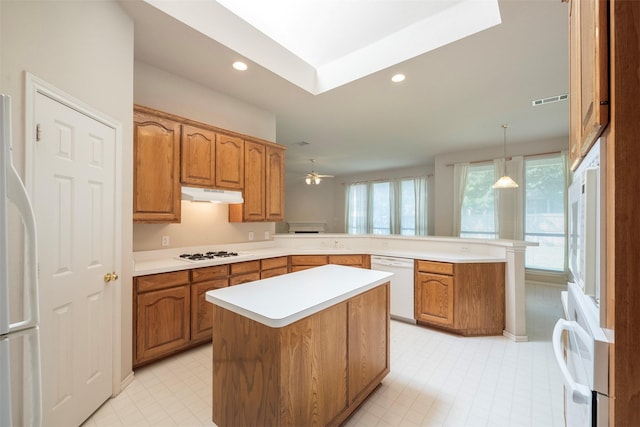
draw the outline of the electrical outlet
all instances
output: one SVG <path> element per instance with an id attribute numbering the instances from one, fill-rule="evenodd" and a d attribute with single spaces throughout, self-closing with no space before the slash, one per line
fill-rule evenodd
<path id="1" fill-rule="evenodd" d="M 248 232 L 248 239 L 249 241 L 253 241 L 254 239 L 254 233 L 255 232 L 252 231 Z"/>
<path id="2" fill-rule="evenodd" d="M 161 239 L 161 244 L 164 248 L 165 247 L 170 245 L 170 237 L 167 235 L 163 235 Z"/>
<path id="3" fill-rule="evenodd" d="M 265 231 L 264 234 L 264 240 L 269 240 L 270 238 L 270 233 L 269 231 Z"/>

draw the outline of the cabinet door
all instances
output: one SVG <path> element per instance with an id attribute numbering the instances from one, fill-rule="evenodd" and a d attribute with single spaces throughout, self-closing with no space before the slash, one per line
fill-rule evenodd
<path id="1" fill-rule="evenodd" d="M 271 222 L 284 221 L 284 196 L 285 192 L 284 188 L 285 166 L 285 150 L 275 147 L 268 146 L 266 150 L 266 167 L 265 178 L 266 192 L 265 196 L 266 220 Z"/>
<path id="2" fill-rule="evenodd" d="M 571 111 L 571 125 L 580 125 L 580 130 L 572 133 L 579 136 L 579 147 L 572 147 L 571 151 L 578 151 L 583 157 L 588 151 L 607 125 L 609 116 L 608 69 L 608 33 L 607 0 L 573 0 L 570 9 L 570 64 L 578 69 L 579 73 L 571 75 L 578 76 L 577 85 L 573 85 L 569 88 L 578 91 L 578 99 L 571 103 L 570 107 L 579 109 Z"/>
<path id="3" fill-rule="evenodd" d="M 417 273 L 415 287 L 415 315 L 417 320 L 449 326 L 453 326 L 453 313 L 454 281 L 452 276 L 447 276 L 429 273 Z"/>
<path id="4" fill-rule="evenodd" d="M 136 320 L 136 349 L 135 364 L 168 354 L 188 344 L 190 340 L 190 288 L 188 284 L 172 288 L 138 294 L 136 302 L 137 311 Z"/>
<path id="5" fill-rule="evenodd" d="M 216 141 L 215 167 L 216 185 L 217 187 L 235 190 L 242 190 L 244 185 L 244 141 L 242 138 L 223 134 L 216 134 Z"/>
<path id="6" fill-rule="evenodd" d="M 367 292 L 350 299 L 348 303 L 348 350 L 349 376 L 348 380 L 349 400 L 350 404 L 361 398 L 379 383 L 382 377 L 388 373 L 390 368 L 389 353 L 389 285 L 387 284 L 375 288 Z"/>
<path id="7" fill-rule="evenodd" d="M 191 338 L 192 342 L 199 341 L 205 341 L 211 338 L 212 334 L 212 313 L 213 309 L 211 304 L 206 301 L 206 291 L 225 287 L 229 284 L 227 279 L 219 279 L 191 285 Z"/>
<path id="8" fill-rule="evenodd" d="M 249 141 L 245 141 L 244 177 L 245 181 L 244 186 L 243 221 L 265 221 L 265 155 L 266 147 L 261 144 Z"/>
<path id="9" fill-rule="evenodd" d="M 138 223 L 151 223 L 180 222 L 180 208 L 181 198 L 179 173 L 180 169 L 180 123 L 150 115 L 144 112 L 134 111 L 134 142 L 133 153 L 134 157 L 133 220 Z"/>
<path id="10" fill-rule="evenodd" d="M 215 142 L 216 134 L 209 130 L 183 124 L 181 138 L 181 180 L 182 184 L 208 187 L 212 188 L 215 187 L 215 177 L 214 173 L 215 163 Z"/>

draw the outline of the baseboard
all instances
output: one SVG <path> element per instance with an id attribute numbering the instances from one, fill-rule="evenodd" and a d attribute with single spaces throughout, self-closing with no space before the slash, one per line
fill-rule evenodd
<path id="1" fill-rule="evenodd" d="M 526 335 L 515 335 L 505 330 L 503 330 L 503 336 L 515 342 L 528 342 L 528 336 Z"/>
<path id="2" fill-rule="evenodd" d="M 120 384 L 120 389 L 118 393 L 113 395 L 112 397 L 114 397 L 121 392 L 129 385 L 133 382 L 134 378 L 134 372 L 132 371 L 129 375 L 122 380 Z"/>

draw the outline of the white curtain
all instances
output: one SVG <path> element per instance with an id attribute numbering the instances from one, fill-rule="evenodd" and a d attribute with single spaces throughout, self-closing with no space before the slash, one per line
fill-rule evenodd
<path id="1" fill-rule="evenodd" d="M 524 198 L 525 190 L 524 167 L 524 158 L 521 156 L 516 156 L 507 162 L 507 173 L 518 183 L 519 187 L 511 191 L 513 192 L 512 208 L 513 210 L 514 222 L 513 235 L 509 238 L 516 240 L 524 240 Z"/>
<path id="2" fill-rule="evenodd" d="M 390 234 L 401 235 L 402 199 L 402 187 L 401 180 L 391 180 L 389 187 L 389 201 L 390 211 L 389 215 L 390 221 L 389 227 Z"/>
<path id="3" fill-rule="evenodd" d="M 459 236 L 461 228 L 461 211 L 464 198 L 464 193 L 466 185 L 469 165 L 469 163 L 456 163 L 453 167 L 453 171 L 454 175 L 453 180 L 453 236 Z"/>
<path id="4" fill-rule="evenodd" d="M 368 186 L 365 184 L 353 184 L 347 186 L 346 197 L 346 222 L 347 233 L 356 234 L 366 234 L 369 226 L 368 221 L 369 216 L 368 213 L 369 206 L 368 199 Z"/>
<path id="5" fill-rule="evenodd" d="M 415 204 L 415 234 L 422 236 L 427 235 L 428 229 L 428 214 L 427 203 L 428 195 L 427 184 L 430 177 L 419 177 L 414 180 Z"/>

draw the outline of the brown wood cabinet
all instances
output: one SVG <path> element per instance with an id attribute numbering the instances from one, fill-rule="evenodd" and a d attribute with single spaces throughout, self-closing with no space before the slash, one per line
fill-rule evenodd
<path id="1" fill-rule="evenodd" d="M 347 419 L 389 372 L 389 287 L 387 283 L 281 328 L 272 328 L 220 307 L 214 306 L 213 383 L 213 421 L 220 426 L 248 425 L 265 426 L 338 426 Z"/>
<path id="2" fill-rule="evenodd" d="M 261 270 L 260 275 L 262 279 L 273 277 L 288 273 L 288 259 L 285 255 L 281 257 L 271 258 L 261 260 Z"/>
<path id="3" fill-rule="evenodd" d="M 477 335 L 499 335 L 503 332 L 505 320 L 505 270 L 504 263 L 463 263 L 455 264 L 420 260 L 416 260 L 415 277 L 415 317 L 418 323 L 441 328 L 466 336 Z"/>
<path id="4" fill-rule="evenodd" d="M 336 264 L 364 268 L 370 268 L 370 256 L 368 255 L 354 254 L 356 255 L 346 254 L 342 255 L 294 255 L 290 256 L 291 271 L 299 271 L 327 264 Z"/>
<path id="5" fill-rule="evenodd" d="M 146 110 L 136 109 L 134 113 L 134 134 L 133 149 L 134 165 L 133 188 L 133 221 L 139 223 L 180 222 L 181 193 L 179 176 L 180 172 L 180 123 L 154 115 Z"/>
<path id="6" fill-rule="evenodd" d="M 609 94 L 608 19 L 607 0 L 571 0 L 569 5 L 570 69 L 570 117 L 570 147 L 571 166 L 574 170 L 582 158 L 601 134 L 609 119 Z"/>
<path id="7" fill-rule="evenodd" d="M 190 271 L 191 281 L 191 343 L 209 341 L 212 335 L 212 305 L 206 301 L 206 292 L 210 290 L 226 287 L 229 285 L 228 275 L 229 265 L 220 265 L 195 269 Z"/>
<path id="8" fill-rule="evenodd" d="M 276 147 L 271 145 L 266 147 L 265 193 L 265 220 L 271 222 L 284 221 L 285 197 L 285 149 L 282 147 Z"/>
<path id="9" fill-rule="evenodd" d="M 284 148 L 252 141 L 245 141 L 244 164 L 244 204 L 233 204 L 229 206 L 229 222 L 267 221 L 272 222 L 284 220 Z"/>
<path id="10" fill-rule="evenodd" d="M 134 279 L 134 366 L 138 366 L 144 363 L 173 353 L 188 345 L 190 341 L 190 294 L 189 275 L 188 271 L 175 272 L 138 277 Z"/>
<path id="11" fill-rule="evenodd" d="M 215 153 L 216 135 L 213 131 L 189 125 L 183 125 L 181 135 L 181 180 L 182 184 L 196 186 L 213 188 L 215 185 Z"/>
<path id="12" fill-rule="evenodd" d="M 240 134 L 146 107 L 134 105 L 134 223 L 157 223 L 180 222 L 181 184 L 207 188 L 216 188 L 243 191 L 245 203 L 237 205 L 229 205 L 229 222 L 256 221 L 284 221 L 284 160 L 286 147 L 253 137 Z"/>
<path id="13" fill-rule="evenodd" d="M 218 133 L 216 137 L 215 172 L 216 187 L 234 190 L 242 190 L 244 185 L 244 146 L 245 142 L 243 138 L 222 133 Z"/>
<path id="14" fill-rule="evenodd" d="M 230 268 L 229 285 L 232 286 L 241 284 L 253 281 L 260 280 L 260 260 L 256 260 L 252 261 L 248 261 L 230 264 Z"/>

